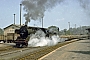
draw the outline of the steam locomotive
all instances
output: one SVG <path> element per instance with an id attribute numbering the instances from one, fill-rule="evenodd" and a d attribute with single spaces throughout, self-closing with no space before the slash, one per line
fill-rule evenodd
<path id="1" fill-rule="evenodd" d="M 26 24 L 25 26 L 21 26 L 21 28 L 20 29 L 16 29 L 15 32 L 15 33 L 19 34 L 19 35 L 15 41 L 16 47 L 27 47 L 28 46 L 28 42 L 30 37 L 30 34 L 35 34 L 37 32 L 35 31 L 41 30 L 45 33 L 45 37 L 49 37 L 53 34 L 57 34 L 53 32 L 54 33 L 50 32 L 47 28 L 33 27 L 28 27 Z"/>

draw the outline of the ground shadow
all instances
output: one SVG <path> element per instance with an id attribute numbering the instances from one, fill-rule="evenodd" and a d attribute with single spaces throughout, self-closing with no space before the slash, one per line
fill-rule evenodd
<path id="1" fill-rule="evenodd" d="M 87 54 L 90 55 L 90 51 L 68 51 L 70 52 L 79 53 L 83 54 Z"/>
<path id="2" fill-rule="evenodd" d="M 90 45 L 90 42 L 80 42 L 83 43 L 89 43 Z"/>
<path id="3" fill-rule="evenodd" d="M 86 46 L 89 47 L 90 47 L 90 46 Z"/>
<path id="4" fill-rule="evenodd" d="M 78 42 L 81 43 L 89 43 L 90 45 L 90 41 L 86 42 Z"/>

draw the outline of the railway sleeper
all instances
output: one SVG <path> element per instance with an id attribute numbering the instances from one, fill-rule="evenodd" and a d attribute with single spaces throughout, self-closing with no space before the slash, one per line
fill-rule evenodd
<path id="1" fill-rule="evenodd" d="M 26 48 L 27 46 L 27 44 L 16 44 L 16 47 L 21 48 Z"/>

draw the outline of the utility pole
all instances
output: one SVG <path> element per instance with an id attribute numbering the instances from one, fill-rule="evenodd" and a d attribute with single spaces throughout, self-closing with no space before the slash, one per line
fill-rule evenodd
<path id="1" fill-rule="evenodd" d="M 15 13 L 14 15 L 14 26 L 15 24 Z"/>
<path id="2" fill-rule="evenodd" d="M 75 30 L 76 28 L 76 23 L 75 25 Z"/>
<path id="3" fill-rule="evenodd" d="M 42 18 L 42 29 L 43 27 L 43 16 Z"/>
<path id="4" fill-rule="evenodd" d="M 77 34 L 76 31 L 76 23 L 75 25 L 75 33 L 73 34 Z"/>
<path id="5" fill-rule="evenodd" d="M 82 34 L 82 28 L 80 24 L 80 34 Z"/>
<path id="6" fill-rule="evenodd" d="M 15 24 L 15 13 L 14 15 L 14 26 Z M 13 40 L 14 42 L 14 38 L 15 34 L 13 32 Z"/>
<path id="7" fill-rule="evenodd" d="M 21 16 L 22 4 L 20 4 L 20 27 L 21 25 Z"/>
<path id="8" fill-rule="evenodd" d="M 70 34 L 70 22 L 68 22 L 69 26 L 69 36 Z"/>

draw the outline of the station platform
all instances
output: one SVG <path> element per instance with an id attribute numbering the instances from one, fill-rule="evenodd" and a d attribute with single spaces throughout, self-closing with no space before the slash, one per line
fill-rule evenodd
<path id="1" fill-rule="evenodd" d="M 86 39 L 88 40 L 82 40 L 68 44 L 57 49 L 46 55 L 39 59 L 40 60 L 90 60 L 90 40 Z"/>

